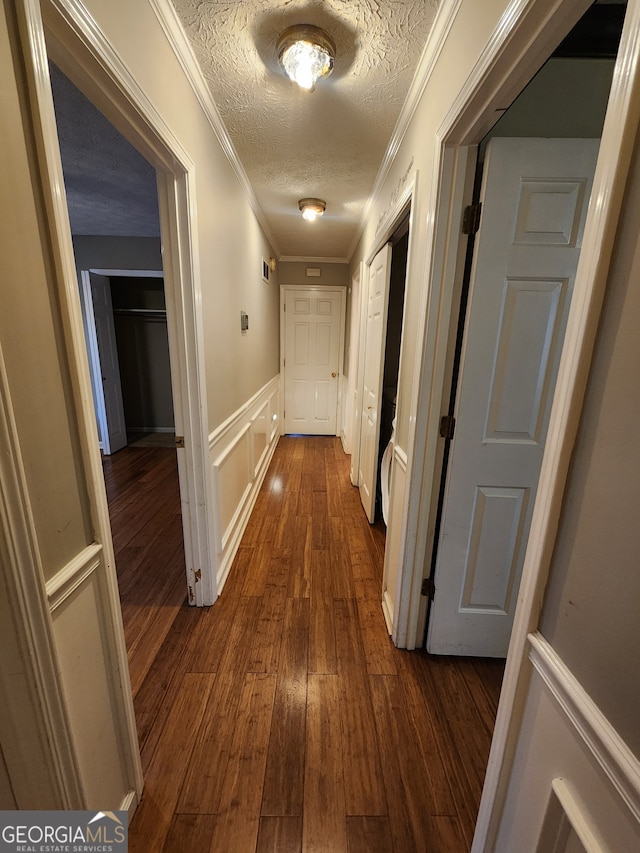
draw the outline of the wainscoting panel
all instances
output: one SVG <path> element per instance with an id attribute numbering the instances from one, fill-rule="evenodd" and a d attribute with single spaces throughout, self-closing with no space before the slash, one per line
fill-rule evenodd
<path id="1" fill-rule="evenodd" d="M 216 575 L 219 595 L 229 573 L 232 563 L 280 434 L 279 410 L 280 404 L 280 380 L 278 375 L 211 434 L 209 440 L 209 450 L 214 502 L 214 524 L 217 566 Z"/>
<path id="2" fill-rule="evenodd" d="M 623 741 L 551 645 L 539 634 L 530 634 L 531 681 L 502 822 L 495 847 L 496 853 L 510 853 L 514 850 L 561 853 L 585 850 L 589 853 L 640 850 L 640 762 Z"/>
<path id="3" fill-rule="evenodd" d="M 125 770 L 115 758 L 123 751 L 117 716 L 114 712 L 115 692 L 107 674 L 114 671 L 112 655 L 106 641 L 112 630 L 106 622 L 110 610 L 102 581 L 105 570 L 101 552 L 92 546 L 61 573 L 61 580 L 50 593 L 53 632 L 67 707 L 71 723 L 87 808 L 116 810 L 122 808 L 123 793 L 130 789 Z"/>

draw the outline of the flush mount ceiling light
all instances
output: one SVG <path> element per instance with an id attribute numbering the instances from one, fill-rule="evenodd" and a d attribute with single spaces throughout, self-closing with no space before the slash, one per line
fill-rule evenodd
<path id="1" fill-rule="evenodd" d="M 333 68 L 335 56 L 335 45 L 332 38 L 323 30 L 313 25 L 298 25 L 287 28 L 281 35 L 277 44 L 278 57 L 285 70 L 287 76 L 302 88 L 312 91 L 318 78 L 328 76 Z"/>
<path id="2" fill-rule="evenodd" d="M 307 220 L 311 221 L 315 220 L 318 216 L 322 216 L 326 208 L 326 202 L 317 198 L 305 198 L 298 201 L 298 205 L 303 217 Z"/>

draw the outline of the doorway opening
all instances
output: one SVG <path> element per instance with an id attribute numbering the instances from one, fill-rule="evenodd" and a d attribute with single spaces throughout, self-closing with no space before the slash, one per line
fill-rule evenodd
<path id="1" fill-rule="evenodd" d="M 97 431 L 102 460 L 133 698 L 154 658 L 148 652 L 162 642 L 177 609 L 186 601 L 185 554 L 176 450 L 173 392 L 155 171 L 57 67 L 50 62 L 54 102 L 90 368 Z"/>
<path id="2" fill-rule="evenodd" d="M 425 633 L 429 652 L 506 656 L 528 536 L 549 415 L 595 164 L 616 57 L 607 55 L 580 57 L 570 36 L 571 54 L 561 45 L 480 143 L 472 210 L 480 212 L 479 232 L 469 238 L 459 317 L 453 317 L 451 335 L 456 341 L 450 372 L 447 417 L 436 526 L 428 569 L 431 587 Z M 556 235 L 551 207 L 569 217 Z M 568 106 L 562 111 L 548 109 L 551 99 L 561 97 Z M 494 286 L 496 315 L 492 320 L 488 314 Z M 507 158 L 514 157 L 513 178 L 507 178 Z M 482 358 L 486 358 L 486 372 L 479 371 Z M 503 216 L 504 228 L 496 224 Z"/>
<path id="3" fill-rule="evenodd" d="M 392 248 L 386 330 L 383 348 L 383 372 L 380 414 L 380 432 L 378 445 L 375 520 L 381 519 L 386 530 L 388 519 L 388 506 L 397 399 L 406 285 L 406 277 L 409 241 L 409 218 L 407 214 L 391 238 Z"/>

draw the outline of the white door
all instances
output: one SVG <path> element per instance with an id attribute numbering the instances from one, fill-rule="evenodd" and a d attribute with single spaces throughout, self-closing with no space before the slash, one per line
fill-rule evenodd
<path id="1" fill-rule="evenodd" d="M 110 280 L 106 276 L 90 273 L 90 282 L 91 304 L 97 349 L 89 344 L 89 349 L 94 381 L 94 391 L 98 423 L 103 452 L 108 456 L 127 445 L 126 430 L 111 297 Z M 88 331 L 91 332 L 91 324 L 87 318 Z"/>
<path id="2" fill-rule="evenodd" d="M 427 648 L 431 653 L 494 656 L 505 656 L 507 652 L 563 338 L 600 140 L 546 139 L 493 139 L 488 146 L 484 169 L 481 218 L 472 271 L 467 320 L 457 396 L 455 433 L 451 449 L 435 572 L 435 595 L 429 618 Z"/>
<path id="3" fill-rule="evenodd" d="M 392 254 L 392 245 L 388 242 L 375 257 L 370 267 L 367 295 L 367 316 L 363 379 L 362 408 L 360 422 L 360 446 L 358 483 L 363 506 L 370 522 L 374 522 L 378 459 L 378 447 L 380 428 L 380 418 L 387 316 Z"/>
<path id="4" fill-rule="evenodd" d="M 343 322 L 345 293 L 343 289 L 298 288 L 285 290 L 284 310 L 285 340 L 284 346 L 285 406 L 284 418 L 285 432 L 313 435 L 336 435 L 339 378 L 341 366 L 341 345 L 343 338 Z"/>

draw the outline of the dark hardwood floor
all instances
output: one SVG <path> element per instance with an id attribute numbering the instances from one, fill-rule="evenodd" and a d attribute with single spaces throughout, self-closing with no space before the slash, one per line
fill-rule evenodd
<path id="1" fill-rule="evenodd" d="M 483 781 L 503 671 L 502 661 L 437 657 L 395 649 L 388 636 L 380 606 L 384 531 L 369 525 L 348 476 L 349 462 L 337 438 L 281 438 L 223 593 L 213 608 L 197 609 L 187 607 L 174 451 L 126 449 L 105 462 L 138 729 L 145 776 L 145 793 L 130 828 L 130 851 L 177 853 L 318 853 L 458 853 L 469 850 Z"/>

